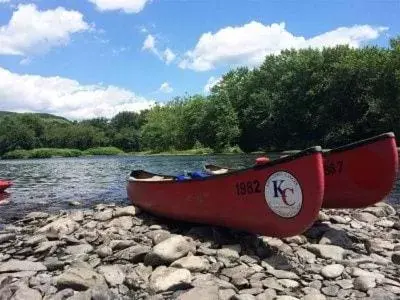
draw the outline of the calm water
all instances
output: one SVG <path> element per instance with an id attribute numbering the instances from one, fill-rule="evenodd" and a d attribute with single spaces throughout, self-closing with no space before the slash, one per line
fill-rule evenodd
<path id="1" fill-rule="evenodd" d="M 126 181 L 131 169 L 143 169 L 158 173 L 177 175 L 184 171 L 201 170 L 204 163 L 213 163 L 235 167 L 243 167 L 253 164 L 256 155 L 221 155 L 219 156 L 162 156 L 140 157 L 100 157 L 78 158 L 58 158 L 38 160 L 0 160 L 0 178 L 8 178 L 13 180 L 15 184 L 9 191 L 9 196 L 0 202 L 0 223 L 4 223 L 22 216 L 31 211 L 57 211 L 61 209 L 70 209 L 69 201 L 80 201 L 84 207 L 90 207 L 94 204 L 108 202 L 113 202 L 121 204 L 129 204 L 126 193 Z M 400 182 L 397 181 L 396 186 L 387 200 L 394 204 L 400 204 Z"/>

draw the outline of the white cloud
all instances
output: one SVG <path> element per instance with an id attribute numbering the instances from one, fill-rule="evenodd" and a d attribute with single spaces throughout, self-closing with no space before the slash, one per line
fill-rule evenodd
<path id="1" fill-rule="evenodd" d="M 31 58 L 26 57 L 24 58 L 19 62 L 21 66 L 22 65 L 28 65 L 32 62 Z"/>
<path id="2" fill-rule="evenodd" d="M 173 88 L 170 86 L 168 82 L 163 82 L 165 83 L 162 83 L 159 89 L 159 91 L 165 93 L 169 93 L 173 92 Z"/>
<path id="3" fill-rule="evenodd" d="M 176 56 L 172 51 L 171 49 L 167 48 L 163 53 L 163 57 L 165 61 L 165 62 L 167 65 L 171 63 L 176 57 Z"/>
<path id="4" fill-rule="evenodd" d="M 98 117 L 111 117 L 121 111 L 139 111 L 151 107 L 155 102 L 136 95 L 131 91 L 111 85 L 107 86 L 98 84 L 90 85 L 82 85 L 77 81 L 70 79 L 56 76 L 52 77 L 44 77 L 36 75 L 25 75 L 13 73 L 6 69 L 0 67 L 0 110 L 14 111 L 19 112 L 46 112 L 66 117 L 72 119 L 84 119 Z"/>
<path id="5" fill-rule="evenodd" d="M 138 13 L 143 10 L 146 4 L 152 1 L 150 0 L 90 0 L 88 1 L 94 4 L 95 4 L 98 10 L 103 11 L 121 10 L 125 12 L 126 13 Z"/>
<path id="6" fill-rule="evenodd" d="M 144 42 L 142 47 L 142 51 L 149 51 L 155 55 L 161 60 L 165 62 L 168 66 L 176 57 L 176 56 L 173 51 L 169 48 L 166 48 L 162 53 L 156 46 L 156 42 L 157 42 L 154 36 L 150 34 L 148 34 Z"/>
<path id="7" fill-rule="evenodd" d="M 155 44 L 155 37 L 150 34 L 148 34 L 143 44 L 142 49 L 143 50 L 148 50 L 153 52 L 156 51 Z"/>
<path id="8" fill-rule="evenodd" d="M 117 56 L 129 50 L 128 47 L 125 47 L 124 46 L 117 48 L 113 48 L 112 50 L 112 54 L 113 56 Z"/>
<path id="9" fill-rule="evenodd" d="M 219 83 L 222 79 L 222 77 L 219 77 L 217 78 L 213 76 L 211 76 L 208 80 L 205 86 L 204 87 L 204 91 L 205 93 L 209 93 L 211 91 L 212 87 L 213 87 Z"/>
<path id="10" fill-rule="evenodd" d="M 241 65 L 256 66 L 262 63 L 266 55 L 271 54 L 278 54 L 282 50 L 289 48 L 297 49 L 310 47 L 321 48 L 325 46 L 332 46 L 340 44 L 348 44 L 352 47 L 358 47 L 364 42 L 376 39 L 384 31 L 388 29 L 384 27 L 374 27 L 367 25 L 357 25 L 350 27 L 341 27 L 314 37 L 307 39 L 302 36 L 296 36 L 285 29 L 285 23 L 267 25 L 254 21 L 238 27 L 226 27 L 219 30 L 215 33 L 210 32 L 202 34 L 195 47 L 191 50 L 186 52 L 185 57 L 180 63 L 179 66 L 184 69 L 191 69 L 197 71 L 205 71 L 213 69 L 219 65 Z"/>
<path id="11" fill-rule="evenodd" d="M 0 27 L 0 54 L 13 55 L 23 55 L 39 53 L 48 51 L 50 48 L 65 45 L 69 43 L 71 35 L 75 33 L 85 31 L 91 27 L 83 20 L 83 16 L 79 11 L 67 10 L 61 6 L 53 10 L 39 11 L 34 3 L 26 5 L 19 5 L 13 14 L 8 24 Z"/>
<path id="12" fill-rule="evenodd" d="M 0 3 L 8 3 L 11 1 L 9 0 L 0 0 Z"/>

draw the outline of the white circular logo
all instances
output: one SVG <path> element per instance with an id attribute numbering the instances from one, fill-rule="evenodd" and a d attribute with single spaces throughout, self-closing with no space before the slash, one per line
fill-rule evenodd
<path id="1" fill-rule="evenodd" d="M 280 172 L 273 173 L 268 179 L 265 186 L 265 198 L 268 205 L 274 213 L 280 216 L 285 218 L 289 218 L 293 217 L 297 215 L 301 209 L 302 205 L 302 192 L 301 187 L 295 177 L 288 173 L 283 171 L 278 171 Z"/>

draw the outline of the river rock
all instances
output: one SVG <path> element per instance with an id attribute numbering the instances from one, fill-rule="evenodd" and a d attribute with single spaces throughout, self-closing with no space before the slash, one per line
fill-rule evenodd
<path id="1" fill-rule="evenodd" d="M 267 270 L 267 272 L 277 278 L 282 279 L 299 279 L 298 275 L 292 272 L 283 270 L 278 270 L 272 269 L 274 270 Z"/>
<path id="2" fill-rule="evenodd" d="M 60 241 L 57 240 L 53 241 L 45 241 L 41 243 L 35 248 L 34 253 L 36 254 L 48 251 L 52 249 L 56 249 L 58 246 L 65 245 L 65 243 L 64 241 Z"/>
<path id="3" fill-rule="evenodd" d="M 98 270 L 100 274 L 102 274 L 107 282 L 110 286 L 115 286 L 123 283 L 125 278 L 125 274 L 122 270 L 118 265 L 102 265 L 104 266 L 100 266 Z"/>
<path id="4" fill-rule="evenodd" d="M 156 245 L 165 240 L 171 237 L 170 231 L 169 233 L 168 231 L 161 229 L 157 230 L 153 230 L 146 233 L 146 236 L 150 238 L 152 241 L 154 245 Z"/>
<path id="5" fill-rule="evenodd" d="M 305 249 L 301 248 L 294 253 L 299 257 L 300 262 L 305 263 L 312 264 L 314 263 L 316 259 L 316 255 Z"/>
<path id="6" fill-rule="evenodd" d="M 367 291 L 370 289 L 375 287 L 376 285 L 376 281 L 374 277 L 366 276 L 361 276 L 354 279 L 353 284 L 355 289 L 362 291 Z"/>
<path id="7" fill-rule="evenodd" d="M 274 299 L 277 300 L 298 300 L 300 299 L 292 296 L 286 295 L 282 295 L 284 296 L 278 296 Z"/>
<path id="8" fill-rule="evenodd" d="M 69 246 L 65 249 L 65 253 L 73 255 L 80 255 L 92 252 L 94 247 L 89 244 L 79 244 L 81 245 Z"/>
<path id="9" fill-rule="evenodd" d="M 96 251 L 96 252 L 100 258 L 104 258 L 108 256 L 112 255 L 113 252 L 111 247 L 107 246 L 101 246 L 103 247 L 99 247 Z"/>
<path id="10" fill-rule="evenodd" d="M 322 290 L 321 291 L 324 295 L 332 297 L 336 297 L 338 294 L 339 290 L 339 286 L 335 285 L 329 285 L 320 289 Z"/>
<path id="11" fill-rule="evenodd" d="M 256 300 L 274 300 L 276 296 L 276 291 L 272 289 L 267 289 L 262 293 L 261 293 L 256 296 Z"/>
<path id="12" fill-rule="evenodd" d="M 307 246 L 307 249 L 315 253 L 321 257 L 323 258 L 336 260 L 338 261 L 343 259 L 346 252 L 342 247 L 331 245 L 327 245 L 311 244 Z"/>
<path id="13" fill-rule="evenodd" d="M 149 281 L 150 276 L 152 272 L 153 271 L 151 266 L 146 266 L 142 263 L 139 263 L 134 269 L 130 269 L 127 273 L 125 279 L 125 284 L 132 289 L 147 289 Z"/>
<path id="14" fill-rule="evenodd" d="M 77 210 L 72 212 L 71 212 L 69 216 L 71 219 L 77 222 L 82 222 L 84 219 L 84 214 L 82 210 Z"/>
<path id="15" fill-rule="evenodd" d="M 156 245 L 145 257 L 145 263 L 149 265 L 155 266 L 163 264 L 168 264 L 186 255 L 191 251 L 195 252 L 195 250 L 189 241 L 184 237 L 180 235 L 176 235 L 169 238 Z"/>
<path id="16" fill-rule="evenodd" d="M 392 216 L 396 214 L 396 213 L 395 209 L 391 206 L 383 202 L 379 202 L 381 203 L 378 203 L 374 206 L 367 207 L 363 209 L 366 212 L 368 212 L 376 216 L 377 217 L 381 217 Z"/>
<path id="17" fill-rule="evenodd" d="M 122 250 L 118 252 L 107 258 L 108 261 L 119 260 L 123 260 L 135 263 L 142 261 L 145 256 L 151 249 L 150 247 L 141 245 L 136 245 Z"/>
<path id="18" fill-rule="evenodd" d="M 191 281 L 191 272 L 185 269 L 181 269 L 170 267 L 168 268 L 164 266 L 158 266 L 153 272 L 150 277 L 150 283 L 149 287 L 152 292 L 157 293 L 170 290 L 176 290 L 186 288 L 188 287 Z"/>
<path id="19" fill-rule="evenodd" d="M 339 264 L 333 264 L 331 265 L 325 266 L 325 267 L 321 269 L 321 273 L 324 277 L 329 279 L 338 277 L 339 276 L 343 273 L 344 269 L 344 266 Z"/>
<path id="20" fill-rule="evenodd" d="M 131 205 L 132 206 L 121 207 L 117 207 L 114 211 L 114 217 L 129 216 L 135 216 L 141 212 L 140 208 L 136 207 Z"/>
<path id="21" fill-rule="evenodd" d="M 335 283 L 339 285 L 342 289 L 349 289 L 353 288 L 353 281 L 350 279 L 344 279 L 340 280 L 336 280 L 336 282 Z"/>
<path id="22" fill-rule="evenodd" d="M 394 222 L 390 220 L 382 219 L 375 223 L 376 226 L 378 226 L 386 228 L 392 228 L 394 226 Z"/>
<path id="23" fill-rule="evenodd" d="M 41 293 L 35 289 L 30 288 L 27 286 L 23 285 L 18 288 L 18 289 L 12 297 L 11 300 L 41 300 L 42 298 Z M 1 298 L 1 294 L 0 296 Z"/>
<path id="24" fill-rule="evenodd" d="M 300 286 L 299 282 L 296 281 L 291 279 L 279 279 L 276 281 L 284 287 L 287 288 L 292 289 L 296 288 Z"/>
<path id="25" fill-rule="evenodd" d="M 16 236 L 16 234 L 14 233 L 7 233 L 5 234 L 0 234 L 0 244 L 11 241 L 11 240 L 15 240 Z"/>
<path id="26" fill-rule="evenodd" d="M 219 300 L 229 300 L 233 297 L 232 296 L 236 294 L 235 290 L 231 289 L 219 289 Z"/>
<path id="27" fill-rule="evenodd" d="M 93 270 L 87 267 L 72 267 L 56 278 L 56 284 L 59 289 L 66 288 L 71 288 L 75 290 L 86 290 L 92 287 L 99 285 L 104 285 L 105 283 L 103 276 L 97 273 Z"/>
<path id="28" fill-rule="evenodd" d="M 350 273 L 352 277 L 370 277 L 375 278 L 381 280 L 382 280 L 386 277 L 384 275 L 376 272 L 372 272 L 366 271 L 356 267 L 354 267 L 350 269 Z"/>
<path id="29" fill-rule="evenodd" d="M 35 246 L 40 243 L 43 242 L 48 241 L 46 236 L 44 235 L 37 235 L 30 237 L 23 243 L 28 246 Z"/>
<path id="30" fill-rule="evenodd" d="M 355 212 L 353 216 L 356 220 L 371 224 L 373 224 L 378 218 L 372 214 L 367 212 Z"/>
<path id="31" fill-rule="evenodd" d="M 25 217 L 25 219 L 44 219 L 49 217 L 49 214 L 44 212 L 32 212 L 28 214 Z"/>
<path id="32" fill-rule="evenodd" d="M 309 294 L 301 298 L 301 300 L 326 300 L 326 298 L 323 294 L 317 293 L 315 294 Z"/>
<path id="33" fill-rule="evenodd" d="M 116 250 L 121 250 L 135 245 L 136 243 L 135 241 L 131 240 L 113 240 L 109 243 L 109 247 L 111 247 L 111 249 L 115 251 Z"/>
<path id="34" fill-rule="evenodd" d="M 269 277 L 271 278 L 267 278 L 262 281 L 263 286 L 268 289 L 273 289 L 279 291 L 284 291 L 285 289 L 275 278 Z"/>
<path id="35" fill-rule="evenodd" d="M 61 218 L 54 221 L 49 224 L 46 225 L 38 230 L 38 233 L 42 233 L 49 237 L 57 238 L 60 235 L 67 235 L 71 234 L 76 230 L 79 228 L 79 224 L 71 219 L 66 217 L 67 218 Z"/>
<path id="36" fill-rule="evenodd" d="M 256 272 L 255 270 L 251 268 L 246 265 L 243 264 L 238 266 L 229 268 L 224 268 L 221 272 L 221 274 L 230 278 L 247 278 Z"/>
<path id="37" fill-rule="evenodd" d="M 106 221 L 112 219 L 113 215 L 113 210 L 111 209 L 106 209 L 102 211 L 98 211 L 93 215 L 94 220 L 101 221 Z"/>
<path id="38" fill-rule="evenodd" d="M 47 268 L 50 271 L 59 270 L 64 268 L 65 262 L 61 261 L 56 257 L 49 257 L 45 259 L 44 264 Z"/>
<path id="39" fill-rule="evenodd" d="M 200 272 L 207 271 L 210 267 L 209 263 L 205 258 L 198 256 L 191 255 L 191 256 L 184 257 L 177 260 L 172 263 L 171 266 L 173 267 L 186 269 L 192 272 Z"/>
<path id="40" fill-rule="evenodd" d="M 349 249 L 352 247 L 352 242 L 345 231 L 334 229 L 332 229 L 325 232 L 319 242 L 319 244 L 326 245 L 334 245 Z"/>
<path id="41" fill-rule="evenodd" d="M 21 260 L 11 259 L 10 261 L 4 262 L 0 264 L 0 273 L 10 272 L 31 271 L 44 271 L 48 269 L 46 267 L 43 263 L 39 262 L 33 262 L 25 260 Z"/>
<path id="42" fill-rule="evenodd" d="M 219 290 L 217 286 L 211 286 L 207 287 L 196 287 L 180 295 L 177 299 L 180 300 L 219 300 Z"/>
<path id="43" fill-rule="evenodd" d="M 231 249 L 227 248 L 217 249 L 217 256 L 218 260 L 224 263 L 226 267 L 227 266 L 231 266 L 231 264 L 236 262 L 238 261 L 240 256 L 239 255 L 238 251 Z"/>
<path id="44" fill-rule="evenodd" d="M 400 251 L 396 252 L 394 252 L 391 257 L 392 262 L 397 265 L 400 265 Z"/>
<path id="45" fill-rule="evenodd" d="M 112 227 L 119 228 L 127 230 L 129 230 L 133 225 L 132 217 L 130 216 L 120 216 L 122 217 L 115 218 L 108 223 L 106 227 Z"/>

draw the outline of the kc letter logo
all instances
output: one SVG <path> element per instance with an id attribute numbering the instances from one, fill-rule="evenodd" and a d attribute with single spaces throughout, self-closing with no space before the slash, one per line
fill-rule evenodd
<path id="1" fill-rule="evenodd" d="M 302 192 L 301 187 L 295 177 L 288 173 L 283 171 L 281 171 L 272 174 L 268 179 L 265 186 L 265 198 L 268 205 L 274 213 L 282 217 L 286 218 L 290 218 L 296 216 L 300 212 L 302 205 Z"/>

